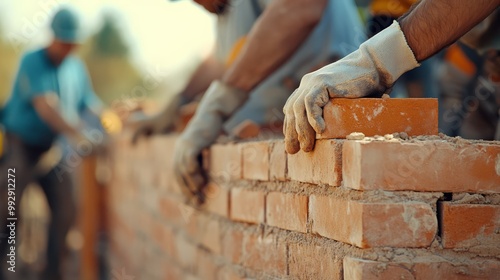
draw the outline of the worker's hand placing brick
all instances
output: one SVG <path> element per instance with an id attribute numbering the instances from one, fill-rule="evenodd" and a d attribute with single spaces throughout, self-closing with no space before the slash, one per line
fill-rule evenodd
<path id="1" fill-rule="evenodd" d="M 134 130 L 134 132 L 131 140 L 133 144 L 137 143 L 138 139 L 143 135 L 148 136 L 157 134 L 166 133 L 174 130 L 175 123 L 178 118 L 180 103 L 180 96 L 176 96 L 170 102 L 161 112 L 155 115 L 150 117 L 146 117 L 139 119 L 134 119 L 130 121 L 128 125 Z"/>
<path id="2" fill-rule="evenodd" d="M 419 65 L 407 43 L 398 23 L 394 22 L 391 26 L 361 45 L 359 49 L 338 62 L 328 65 L 303 77 L 299 86 L 288 100 L 284 107 L 285 118 L 284 131 L 286 142 L 286 152 L 293 154 L 301 149 L 309 153 L 314 147 L 316 133 L 322 133 L 325 129 L 325 124 L 322 114 L 322 108 L 328 103 L 330 99 L 339 97 L 352 98 L 362 97 L 376 92 L 383 93 L 405 72 L 411 70 Z M 388 47 L 381 47 L 386 43 Z"/>
<path id="3" fill-rule="evenodd" d="M 212 144 L 220 134 L 224 121 L 237 109 L 246 101 L 248 95 L 244 92 L 219 81 L 214 81 L 205 94 L 202 99 L 195 115 L 179 138 L 176 143 L 174 155 L 174 169 L 177 181 L 182 185 L 182 189 L 187 197 L 199 197 L 200 186 L 204 185 L 204 178 L 201 171 L 201 165 L 199 161 L 199 156 L 202 150 Z"/>
<path id="4" fill-rule="evenodd" d="M 500 3 L 498 0 L 483 1 L 479 4 L 464 0 L 456 1 L 451 5 L 445 0 L 422 0 L 407 13 L 389 27 L 362 44 L 358 50 L 336 62 L 304 76 L 301 81 L 300 85 L 288 100 L 284 107 L 285 119 L 284 132 L 287 153 L 295 154 L 301 149 L 306 152 L 313 151 L 316 133 L 322 133 L 325 128 L 325 123 L 322 115 L 324 106 L 329 102 L 330 98 L 357 98 L 387 91 L 402 74 L 418 66 L 420 61 L 424 60 L 455 41 L 494 11 Z M 453 17 L 457 21 L 449 21 L 448 17 Z"/>

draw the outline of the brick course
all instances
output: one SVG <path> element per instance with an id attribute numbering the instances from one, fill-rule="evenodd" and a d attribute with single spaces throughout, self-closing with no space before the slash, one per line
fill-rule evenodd
<path id="1" fill-rule="evenodd" d="M 137 147 L 121 142 L 111 148 L 112 179 L 107 187 L 107 210 L 110 245 L 110 260 L 114 267 L 126 267 L 128 273 L 137 279 L 424 279 L 495 279 L 500 273 L 500 242 L 499 238 L 500 204 L 500 144 L 493 142 L 465 142 L 458 140 L 431 138 L 406 141 L 361 141 L 330 139 L 319 140 L 313 153 L 285 154 L 283 140 L 214 145 L 205 151 L 205 167 L 210 175 L 206 204 L 199 206 L 185 204 L 179 189 L 172 178 L 173 135 L 141 139 Z M 151 168 L 143 174 L 142 168 Z"/>

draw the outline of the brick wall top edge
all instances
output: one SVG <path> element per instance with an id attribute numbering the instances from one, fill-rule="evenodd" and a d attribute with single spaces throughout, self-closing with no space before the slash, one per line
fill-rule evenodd
<path id="1" fill-rule="evenodd" d="M 446 138 L 440 140 L 436 139 L 424 140 L 397 141 L 393 142 L 387 141 L 345 141 L 343 152 L 343 168 L 344 184 L 350 188 L 366 190 L 374 189 L 423 191 L 454 192 L 500 193 L 500 146 L 497 142 L 475 141 L 467 141 L 463 140 L 455 141 Z"/>

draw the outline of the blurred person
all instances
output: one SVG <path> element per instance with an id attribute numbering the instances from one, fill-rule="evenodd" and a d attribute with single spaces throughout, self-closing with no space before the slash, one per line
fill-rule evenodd
<path id="1" fill-rule="evenodd" d="M 396 80 L 404 73 L 418 67 L 420 63 L 465 35 L 462 40 L 479 51 L 498 51 L 500 47 L 500 30 L 498 26 L 498 12 L 499 0 L 485 0 L 472 2 L 460 0 L 451 3 L 445 0 L 422 0 L 413 6 L 410 11 L 382 31 L 365 42 L 355 52 L 336 62 L 304 76 L 299 87 L 287 101 L 284 108 L 285 118 L 284 130 L 286 151 L 293 155 L 301 149 L 306 152 L 313 151 L 316 133 L 322 133 L 326 127 L 322 116 L 323 108 L 331 98 L 358 98 L 371 95 L 379 96 L 390 89 Z"/>
<path id="2" fill-rule="evenodd" d="M 500 104 L 500 80 L 498 76 L 500 72 L 500 55 L 499 50 L 490 49 L 479 53 L 464 43 L 460 42 L 451 46 L 446 50 L 444 62 L 440 68 L 438 79 L 440 96 L 439 125 L 440 131 L 450 136 L 459 136 L 469 139 L 500 140 L 499 114 Z M 496 17 L 498 23 L 500 19 L 498 11 L 487 19 L 492 21 Z"/>
<path id="3" fill-rule="evenodd" d="M 192 99 L 194 95 L 206 90 L 194 116 L 180 137 L 176 145 L 176 152 L 174 156 L 176 178 L 189 198 L 203 198 L 202 187 L 205 181 L 200 166 L 199 157 L 202 150 L 215 142 L 222 131 L 229 132 L 243 121 L 249 119 L 261 126 L 274 126 L 281 133 L 282 117 L 281 108 L 302 76 L 319 65 L 325 65 L 353 51 L 366 39 L 355 5 L 352 1 L 337 1 L 273 0 L 261 1 L 253 0 L 243 1 L 195 0 L 207 10 L 218 15 L 216 49 L 214 55 L 208 58 L 197 70 L 179 99 Z M 170 105 L 150 122 L 138 129 L 158 132 L 172 125 L 172 116 L 176 114 L 177 105 Z"/>
<path id="4" fill-rule="evenodd" d="M 11 247 L 20 245 L 7 242 L 12 230 L 6 226 L 7 217 L 19 217 L 19 201 L 27 185 L 32 182 L 37 182 L 45 193 L 51 213 L 47 251 L 47 263 L 42 279 L 62 279 L 62 269 L 61 265 L 68 250 L 66 246 L 66 236 L 75 219 L 75 208 L 73 183 L 67 165 L 63 160 L 48 170 L 44 170 L 40 162 L 59 136 L 64 136 L 76 150 L 93 148 L 88 146 L 93 144 L 89 135 L 84 135 L 83 125 L 80 119 L 80 114 L 87 109 L 99 115 L 101 109 L 100 100 L 94 95 L 86 68 L 82 61 L 71 54 L 82 39 L 78 15 L 74 10 L 68 7 L 63 7 L 53 17 L 51 27 L 54 37 L 47 47 L 27 53 L 22 57 L 11 96 L 3 110 L 3 124 L 5 128 L 6 149 L 0 164 L 2 182 L 0 192 L 1 203 L 0 216 L 2 235 L 0 239 L 0 249 L 2 264 L 5 265 L 6 255 L 11 253 Z M 8 193 L 7 174 L 9 169 L 15 169 L 15 214 L 7 210 Z M 0 279 L 4 279 L 9 271 L 2 269 Z M 21 260 L 15 251 L 17 263 Z M 20 227 L 17 220 L 16 228 Z"/>

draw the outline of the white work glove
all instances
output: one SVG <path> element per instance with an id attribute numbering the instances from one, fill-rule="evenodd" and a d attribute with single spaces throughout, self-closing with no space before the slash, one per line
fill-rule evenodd
<path id="1" fill-rule="evenodd" d="M 181 100 L 180 96 L 176 96 L 159 114 L 153 116 L 140 119 L 133 120 L 128 124 L 134 131 L 131 141 L 135 145 L 141 136 L 148 136 L 165 133 L 174 129 L 174 124 L 178 117 L 179 113 L 180 100 Z"/>
<path id="2" fill-rule="evenodd" d="M 326 66 L 314 72 L 305 75 L 302 79 L 299 86 L 286 102 L 283 110 L 285 115 L 284 128 L 286 151 L 291 154 L 297 153 L 301 149 L 306 152 L 313 150 L 317 133 L 322 133 L 325 128 L 325 123 L 322 115 L 324 106 L 328 103 L 331 98 L 357 98 L 376 93 L 383 93 L 390 89 L 395 81 L 404 73 L 419 66 L 412 51 L 409 47 L 397 21 L 395 21 L 392 25 L 365 42 L 354 52 L 334 63 Z"/>
<path id="3" fill-rule="evenodd" d="M 182 190 L 189 200 L 191 198 L 203 199 L 201 189 L 205 183 L 205 178 L 202 173 L 200 156 L 201 150 L 213 144 L 222 131 L 224 121 L 247 100 L 247 93 L 227 85 L 219 81 L 214 81 L 210 86 L 204 95 L 197 109 L 196 113 L 176 142 L 174 152 L 174 172 L 176 179 Z"/>

